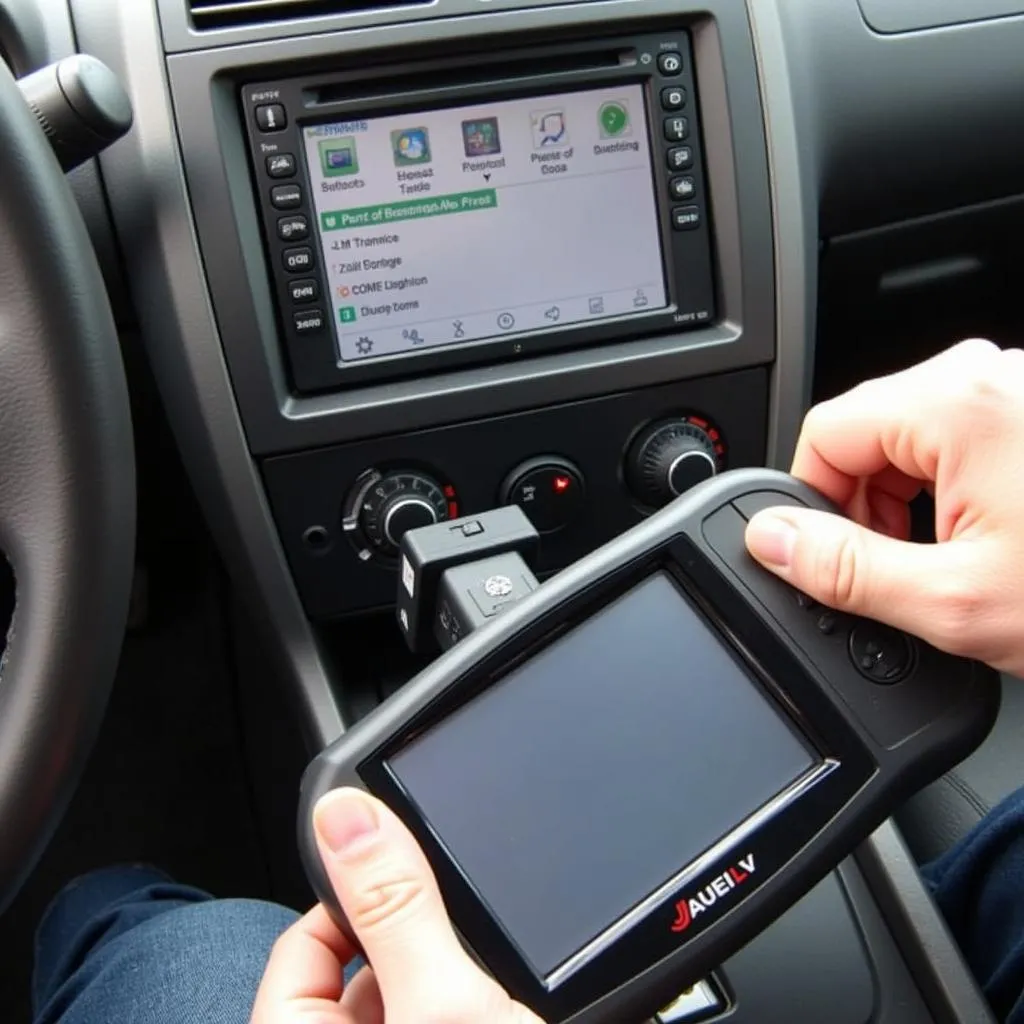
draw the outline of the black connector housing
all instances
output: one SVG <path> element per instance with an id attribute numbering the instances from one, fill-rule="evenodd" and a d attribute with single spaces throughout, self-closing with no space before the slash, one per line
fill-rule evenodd
<path id="1" fill-rule="evenodd" d="M 538 581 L 519 553 L 514 551 L 455 566 L 443 572 L 439 585 L 433 630 L 435 639 L 443 650 L 449 649 L 470 633 L 537 588 Z"/>
<path id="2" fill-rule="evenodd" d="M 436 649 L 433 628 L 437 614 L 439 585 L 442 575 L 452 567 L 511 552 L 518 553 L 527 564 L 535 557 L 539 544 L 539 534 L 518 506 L 512 505 L 490 510 L 475 516 L 468 516 L 409 531 L 401 540 L 396 608 L 399 627 L 411 651 L 421 653 Z"/>

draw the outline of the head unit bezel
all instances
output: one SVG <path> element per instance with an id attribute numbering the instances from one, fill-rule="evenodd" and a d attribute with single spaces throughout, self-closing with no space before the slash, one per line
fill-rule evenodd
<path id="1" fill-rule="evenodd" d="M 374 381 L 414 377 L 455 367 L 505 362 L 549 351 L 573 349 L 710 325 L 716 316 L 708 200 L 691 43 L 688 32 L 678 31 L 472 55 L 450 61 L 382 65 L 246 84 L 240 95 L 249 148 L 252 179 L 261 215 L 264 249 L 293 387 L 300 392 L 335 390 Z M 564 92 L 638 83 L 644 92 L 668 306 L 656 311 L 485 339 L 469 343 L 342 364 L 308 175 L 302 129 L 310 125 Z M 687 106 L 678 112 L 689 121 L 689 135 L 682 144 L 692 150 L 692 165 L 682 170 L 695 183 L 693 199 L 674 201 L 669 194 L 668 150 L 681 144 L 665 138 L 661 91 L 675 85 L 686 91 Z M 277 224 L 285 217 L 304 217 L 309 234 L 297 241 L 280 239 Z M 284 111 L 284 127 L 269 133 L 260 129 L 258 109 L 272 103 Z M 285 210 L 273 206 L 272 190 L 284 184 L 300 187 L 301 201 Z M 285 269 L 286 251 L 297 246 L 308 250 L 308 268 L 297 274 Z M 285 154 L 292 156 L 295 171 L 285 179 L 271 176 L 267 160 Z M 289 288 L 294 280 L 315 281 L 316 298 L 295 304 Z M 689 230 L 673 230 L 672 210 L 692 206 L 699 215 Z M 672 74 L 663 73 L 658 56 L 676 53 L 681 56 L 681 68 Z"/>

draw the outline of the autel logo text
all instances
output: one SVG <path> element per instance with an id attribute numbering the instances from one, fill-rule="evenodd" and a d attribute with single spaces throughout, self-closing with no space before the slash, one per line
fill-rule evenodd
<path id="1" fill-rule="evenodd" d="M 755 863 L 753 854 L 748 854 L 691 897 L 683 898 L 675 905 L 676 918 L 671 927 L 672 932 L 679 933 L 686 931 L 697 917 L 713 907 L 720 899 L 729 895 L 732 890 L 746 882 L 749 877 L 755 873 Z"/>

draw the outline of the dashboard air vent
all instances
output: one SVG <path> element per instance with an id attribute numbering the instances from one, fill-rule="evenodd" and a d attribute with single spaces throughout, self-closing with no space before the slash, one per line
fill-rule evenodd
<path id="1" fill-rule="evenodd" d="M 208 30 L 232 27 L 261 25 L 296 19 L 327 16 L 373 9 L 431 3 L 435 0 L 187 0 L 193 24 L 197 30 Z"/>

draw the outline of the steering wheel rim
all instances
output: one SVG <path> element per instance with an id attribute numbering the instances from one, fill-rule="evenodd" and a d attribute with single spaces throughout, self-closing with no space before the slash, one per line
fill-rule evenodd
<path id="1" fill-rule="evenodd" d="M 127 389 L 117 334 L 100 270 L 76 202 L 47 141 L 5 64 L 0 60 L 0 545 L 15 575 L 15 607 L 0 668 L 0 912 L 6 907 L 42 852 L 64 810 L 97 733 L 116 668 L 127 617 L 134 559 L 135 509 L 134 451 Z"/>

